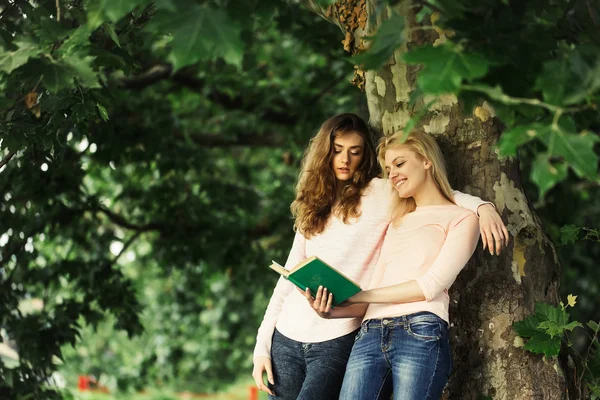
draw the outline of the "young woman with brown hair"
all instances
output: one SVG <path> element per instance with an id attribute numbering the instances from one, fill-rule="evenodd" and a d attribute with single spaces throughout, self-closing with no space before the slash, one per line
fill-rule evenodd
<path id="1" fill-rule="evenodd" d="M 389 205 L 392 191 L 377 177 L 379 173 L 373 137 L 364 121 L 354 114 L 342 114 L 327 120 L 310 143 L 305 153 L 296 190 L 296 197 L 291 207 L 295 220 L 296 235 L 285 267 L 289 269 L 308 257 L 316 255 L 364 287 L 368 284 L 377 261 L 385 232 L 390 222 Z M 346 365 L 361 320 L 356 318 L 322 319 L 312 309 L 302 294 L 284 279 L 280 279 L 276 286 L 259 329 L 254 354 L 253 376 L 258 387 L 269 393 L 271 399 L 338 399 Z M 459 204 L 474 211 L 479 209 L 481 228 L 498 241 L 497 252 L 505 244 L 504 225 L 493 207 L 477 198 L 454 191 L 453 196 Z M 266 371 L 269 384 L 265 385 L 262 378 Z"/>

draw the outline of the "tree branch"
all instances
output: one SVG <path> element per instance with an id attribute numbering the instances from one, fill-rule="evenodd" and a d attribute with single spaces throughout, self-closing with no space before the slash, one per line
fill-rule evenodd
<path id="1" fill-rule="evenodd" d="M 119 253 L 113 260 L 111 264 L 114 265 L 118 260 L 121 256 L 121 255 L 125 253 L 128 248 L 142 233 L 142 231 L 137 231 L 124 245 L 120 252 Z"/>
<path id="2" fill-rule="evenodd" d="M 211 148 L 224 147 L 236 147 L 240 146 L 261 147 L 282 147 L 285 143 L 283 136 L 272 133 L 264 135 L 252 134 L 246 134 L 242 136 L 231 138 L 218 135 L 199 135 L 191 134 L 187 136 L 180 132 L 176 132 L 175 137 L 184 140 L 190 140 L 195 144 L 199 146 Z"/>
<path id="3" fill-rule="evenodd" d="M 97 211 L 99 211 L 105 214 L 111 222 L 115 223 L 115 224 L 128 229 L 137 231 L 141 232 L 152 231 L 160 231 L 165 228 L 162 224 L 156 223 L 151 223 L 143 225 L 134 224 L 127 221 L 122 217 L 108 209 L 101 206 L 94 209 Z"/>
<path id="4" fill-rule="evenodd" d="M 13 157 L 15 154 L 15 152 L 14 151 L 10 151 L 8 155 L 3 159 L 0 162 L 0 168 L 4 167 Z"/>
<path id="5" fill-rule="evenodd" d="M 208 99 L 226 109 L 233 110 L 244 110 L 248 112 L 258 112 L 260 105 L 245 104 L 244 99 L 240 96 L 232 96 L 217 90 L 211 89 L 207 94 L 205 81 L 180 71 L 172 75 L 173 69 L 171 64 L 158 64 L 137 76 L 121 79 L 115 82 L 117 85 L 124 88 L 141 90 L 160 81 L 168 79 L 199 94 L 206 95 Z M 268 110 L 261 114 L 265 119 L 278 124 L 290 126 L 295 125 L 298 121 L 298 117 L 288 112 L 280 112 L 272 110 Z"/>
<path id="6" fill-rule="evenodd" d="M 130 89 L 141 89 L 154 84 L 162 80 L 169 78 L 172 72 L 172 66 L 169 64 L 158 64 L 143 72 L 139 76 L 125 78 L 121 79 L 116 82 L 118 86 Z"/>

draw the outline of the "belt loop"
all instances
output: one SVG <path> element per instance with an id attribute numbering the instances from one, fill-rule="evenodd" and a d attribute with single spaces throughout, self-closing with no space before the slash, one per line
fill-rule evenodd
<path id="1" fill-rule="evenodd" d="M 363 332 L 363 334 L 368 332 L 368 321 L 364 321 L 361 325 L 361 329 Z"/>

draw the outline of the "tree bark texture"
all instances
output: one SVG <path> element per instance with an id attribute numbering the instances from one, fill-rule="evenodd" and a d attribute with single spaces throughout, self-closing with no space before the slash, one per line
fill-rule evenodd
<path id="1" fill-rule="evenodd" d="M 553 245 L 548 238 L 524 193 L 519 178 L 519 165 L 516 159 L 499 157 L 495 145 L 503 128 L 491 108 L 484 103 L 474 110 L 464 110 L 454 95 L 443 95 L 438 97 L 418 125 L 437 138 L 446 157 L 451 183 L 454 188 L 494 202 L 511 235 L 509 246 L 500 256 L 492 256 L 480 246 L 451 289 L 450 294 L 451 344 L 453 351 L 454 369 L 444 397 L 448 399 L 478 400 L 487 396 L 495 400 L 538 399 L 566 399 L 566 380 L 557 360 L 549 360 L 522 350 L 523 341 L 517 337 L 511 325 L 533 312 L 535 301 L 545 301 L 554 304 L 558 303 L 559 262 Z M 411 117 L 433 98 L 422 98 L 412 105 L 409 101 L 420 67 L 405 64 L 401 60 L 402 54 L 410 48 L 428 43 L 438 44 L 445 40 L 444 32 L 438 29 L 420 30 L 413 15 L 420 9 L 417 3 L 402 1 L 394 9 L 406 18 L 404 44 L 380 70 L 362 72 L 358 68 L 353 82 L 365 92 L 368 103 L 371 126 L 385 136 L 403 128 Z M 323 16 L 340 26 L 345 32 L 344 47 L 353 54 L 366 48 L 365 36 L 373 35 L 390 10 L 373 0 L 342 0 L 327 9 L 320 9 Z"/>

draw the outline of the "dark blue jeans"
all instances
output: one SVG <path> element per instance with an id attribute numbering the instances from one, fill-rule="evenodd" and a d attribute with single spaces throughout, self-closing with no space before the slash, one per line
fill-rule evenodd
<path id="1" fill-rule="evenodd" d="M 437 315 L 427 312 L 421 312 L 399 317 L 368 320 L 363 323 L 356 339 L 347 367 L 340 396 L 340 400 L 368 400 L 389 399 L 393 392 L 393 400 L 439 400 L 441 396 L 451 370 L 451 359 L 447 323 Z"/>
<path id="2" fill-rule="evenodd" d="M 304 343 L 293 340 L 275 330 L 272 341 L 271 355 L 274 379 L 275 385 L 269 385 L 276 395 L 268 397 L 272 400 L 338 400 L 346 366 L 354 341 L 357 331 L 335 339 L 316 343 Z"/>

